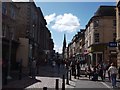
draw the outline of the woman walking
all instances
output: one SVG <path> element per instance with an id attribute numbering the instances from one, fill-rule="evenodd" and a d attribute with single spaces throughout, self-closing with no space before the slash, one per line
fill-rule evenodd
<path id="1" fill-rule="evenodd" d="M 108 70 L 109 73 L 110 71 L 110 75 L 112 84 L 112 88 L 115 88 L 116 86 L 116 79 L 117 73 L 117 69 L 114 65 L 113 63 L 112 63 Z"/>

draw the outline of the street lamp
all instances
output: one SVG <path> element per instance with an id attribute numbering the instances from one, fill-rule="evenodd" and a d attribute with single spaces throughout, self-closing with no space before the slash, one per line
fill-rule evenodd
<path id="1" fill-rule="evenodd" d="M 11 62 L 11 53 L 12 43 L 12 39 L 13 33 L 11 31 L 10 33 L 9 46 L 9 53 L 8 66 L 8 70 L 7 79 L 12 79 L 10 75 Z"/>

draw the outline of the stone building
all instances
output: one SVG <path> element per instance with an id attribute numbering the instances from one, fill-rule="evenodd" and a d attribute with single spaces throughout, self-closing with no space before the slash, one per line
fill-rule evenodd
<path id="1" fill-rule="evenodd" d="M 113 62 L 116 64 L 117 63 L 116 60 L 116 54 L 117 56 L 116 51 L 116 19 L 115 6 L 100 6 L 93 17 L 91 18 L 86 26 L 85 37 L 85 51 L 87 52 L 86 54 L 90 63 L 90 64 L 95 65 L 97 65 L 99 63 L 104 63 L 109 64 Z"/>
<path id="2" fill-rule="evenodd" d="M 20 8 L 19 13 L 18 19 L 19 23 L 18 25 L 19 29 L 18 27 L 19 34 L 18 37 L 19 35 L 21 45 L 18 50 L 17 57 L 18 59 L 23 58 L 24 58 L 23 62 L 24 66 L 28 66 L 29 63 L 34 59 L 38 60 L 37 61 L 37 63 L 44 63 L 46 59 L 46 50 L 48 51 L 50 49 L 49 46 L 51 46 L 51 51 L 52 49 L 53 51 L 54 44 L 52 40 L 51 39 L 51 34 L 47 27 L 45 26 L 47 25 L 46 20 L 45 20 L 42 12 L 40 8 L 41 7 L 37 7 L 34 2 L 25 2 L 21 3 L 14 3 Z M 22 48 L 25 48 L 25 46 L 27 50 L 24 52 L 24 49 Z M 23 52 L 25 53 L 22 53 L 21 55 L 21 52 Z M 25 42 L 27 43 L 24 43 Z M 49 43 L 50 42 L 52 43 Z M 28 55 L 25 55 L 26 54 Z"/>
<path id="3" fill-rule="evenodd" d="M 116 20 L 117 22 L 116 27 L 117 31 L 116 29 L 117 37 L 116 39 L 118 43 L 117 51 L 118 55 L 117 53 L 117 65 L 120 66 L 120 0 L 117 0 L 116 14 Z"/>
<path id="4" fill-rule="evenodd" d="M 15 69 L 16 67 L 16 55 L 17 49 L 19 45 L 19 37 L 18 39 L 16 32 L 17 34 L 17 25 L 16 27 L 17 23 L 17 17 L 19 9 L 16 5 L 11 2 L 2 2 L 2 37 L 0 39 L 2 39 L 2 60 L 7 60 L 9 63 L 9 60 L 11 65 L 12 63 L 11 69 Z"/>
<path id="5" fill-rule="evenodd" d="M 83 29 L 81 29 L 80 32 L 78 32 L 75 43 L 76 43 L 75 52 L 75 56 L 77 60 L 84 60 L 84 40 L 85 40 L 84 36 L 85 30 Z"/>
<path id="6" fill-rule="evenodd" d="M 79 32 L 75 35 L 70 43 L 69 42 L 67 49 L 68 47 L 68 58 L 70 59 L 74 58 L 76 60 L 82 60 L 83 58 L 84 51 L 83 53 L 84 49 L 84 39 L 85 41 L 84 34 L 85 30 L 83 29 L 81 29 L 80 32 Z"/>
<path id="7" fill-rule="evenodd" d="M 17 19 L 18 23 L 17 24 L 18 35 L 20 44 L 18 48 L 17 55 L 17 60 L 22 59 L 23 61 L 23 66 L 26 67 L 27 67 L 30 61 L 34 58 L 35 58 L 36 60 L 37 56 L 38 51 L 37 50 L 39 45 L 38 44 L 38 35 L 39 37 L 38 33 L 39 35 L 38 31 L 39 33 L 38 25 L 40 21 L 37 20 L 39 20 L 38 17 L 39 17 L 38 14 L 38 10 L 34 2 L 29 3 L 27 2 L 18 3 L 20 2 L 14 2 L 14 3 L 19 9 L 19 13 Z"/>
<path id="8" fill-rule="evenodd" d="M 37 60 L 37 64 L 40 63 L 44 62 L 46 58 L 46 55 L 45 50 L 47 50 L 51 53 L 54 47 L 54 43 L 52 37 L 51 39 L 51 34 L 47 27 L 45 26 L 47 25 L 46 20 L 45 20 L 42 12 L 40 8 L 41 7 L 37 7 L 34 2 L 5 2 L 3 3 L 2 4 L 2 26 L 3 26 L 2 30 L 3 50 L 3 58 L 6 57 L 9 59 L 9 55 L 10 55 L 8 51 L 10 49 L 11 54 L 12 66 L 16 66 L 18 61 L 20 61 L 22 58 L 22 66 L 24 67 L 28 67 L 33 59 Z M 10 39 L 11 41 L 11 49 L 9 48 L 10 44 Z M 11 35 L 10 32 L 12 32 L 12 37 L 9 35 Z"/>

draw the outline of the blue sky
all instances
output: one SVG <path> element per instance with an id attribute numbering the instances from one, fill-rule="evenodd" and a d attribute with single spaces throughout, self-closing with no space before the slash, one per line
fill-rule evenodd
<path id="1" fill-rule="evenodd" d="M 67 44 L 71 41 L 74 35 L 81 29 L 85 28 L 85 26 L 88 22 L 90 19 L 94 14 L 100 5 L 116 5 L 116 3 L 114 2 L 59 2 L 61 3 L 57 2 L 36 2 L 36 5 L 41 8 L 41 9 L 46 20 L 48 25 L 47 26 L 50 31 L 51 31 L 53 40 L 55 45 L 55 50 L 61 53 L 62 48 L 63 44 L 64 32 L 66 35 Z"/>

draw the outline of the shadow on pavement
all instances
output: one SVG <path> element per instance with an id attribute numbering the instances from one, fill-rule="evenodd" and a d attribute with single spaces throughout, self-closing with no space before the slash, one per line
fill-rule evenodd
<path id="1" fill-rule="evenodd" d="M 59 78 L 63 78 L 63 76 L 64 74 L 66 79 L 66 68 L 63 66 L 62 65 L 59 69 L 57 66 L 53 67 L 51 65 L 47 65 L 45 66 L 39 67 L 39 74 L 35 75 L 37 76 L 44 77 L 52 77 Z"/>
<path id="2" fill-rule="evenodd" d="M 17 90 L 18 89 L 23 89 L 29 86 L 38 82 L 41 82 L 41 80 L 33 79 L 29 77 L 27 77 L 21 80 L 13 81 L 7 85 L 3 86 L 2 89 L 3 90 L 7 90 L 12 89 L 10 90 L 15 89 Z"/>
<path id="3" fill-rule="evenodd" d="M 38 82 L 42 83 L 42 81 L 36 79 L 32 79 L 29 75 L 27 71 L 27 73 L 23 72 L 22 76 L 23 76 L 21 80 L 18 80 L 18 76 L 17 73 L 15 73 L 11 74 L 15 77 L 10 81 L 9 81 L 7 85 L 3 85 L 2 87 L 3 89 L 1 90 L 15 89 L 15 88 L 18 89 L 25 89 L 25 88 L 30 86 Z M 53 67 L 49 65 L 47 65 L 39 67 L 39 74 L 38 74 L 35 76 L 42 77 L 46 77 L 47 78 L 48 77 L 61 78 L 62 80 L 63 76 L 64 75 L 65 75 L 65 79 L 66 79 L 66 75 L 64 74 L 66 74 L 66 70 L 64 66 L 60 66 L 62 67 L 59 69 L 58 68 L 57 66 Z M 60 72 L 57 71 L 59 70 Z"/>

